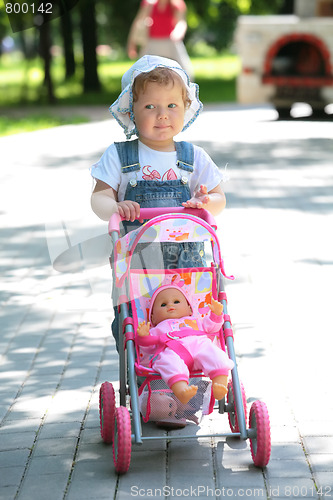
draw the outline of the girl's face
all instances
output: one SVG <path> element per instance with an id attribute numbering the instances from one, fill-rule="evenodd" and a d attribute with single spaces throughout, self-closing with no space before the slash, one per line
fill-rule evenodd
<path id="1" fill-rule="evenodd" d="M 191 307 L 188 303 L 182 292 L 174 288 L 169 288 L 161 291 L 156 297 L 153 306 L 151 318 L 154 325 L 158 324 L 162 321 L 166 319 L 178 319 L 183 317 L 192 315 L 192 311 Z"/>
<path id="2" fill-rule="evenodd" d="M 137 128 L 140 141 L 149 147 L 156 150 L 163 151 L 175 151 L 173 139 L 183 128 L 184 124 L 185 106 L 183 98 L 182 87 L 181 83 L 176 81 L 165 86 L 155 82 L 148 82 L 144 92 L 140 92 L 137 99 L 133 104 L 134 119 Z"/>

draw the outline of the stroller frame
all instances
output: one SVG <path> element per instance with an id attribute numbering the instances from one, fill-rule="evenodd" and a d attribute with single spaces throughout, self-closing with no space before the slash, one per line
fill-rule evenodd
<path id="1" fill-rule="evenodd" d="M 217 270 L 217 293 L 218 299 L 223 305 L 224 320 L 223 329 L 223 335 L 228 356 L 235 363 L 231 371 L 231 381 L 228 386 L 228 395 L 218 403 L 218 410 L 219 414 L 228 413 L 231 433 L 198 434 L 181 434 L 174 435 L 148 436 L 143 436 L 139 402 L 139 398 L 135 365 L 136 359 L 135 334 L 133 323 L 129 315 L 128 299 L 124 298 L 125 290 L 120 290 L 123 294 L 118 309 L 122 334 L 119 335 L 119 395 L 120 407 L 116 407 L 115 392 L 111 383 L 105 381 L 100 388 L 100 422 L 102 441 L 113 444 L 113 457 L 116 473 L 124 473 L 128 471 L 130 463 L 132 443 L 142 445 L 144 441 L 210 438 L 216 438 L 238 437 L 242 440 L 250 440 L 251 455 L 255 466 L 265 467 L 269 461 L 271 448 L 270 425 L 267 407 L 263 401 L 257 400 L 252 403 L 249 416 L 249 427 L 246 423 L 247 413 L 245 392 L 239 378 L 235 352 L 233 330 L 227 307 L 227 298 L 223 281 L 224 271 L 222 257 Z M 150 220 L 165 215 L 181 214 L 183 218 L 195 216 L 216 231 L 217 227 L 213 216 L 204 209 L 187 209 L 180 207 L 166 208 L 141 209 L 139 220 L 146 219 Z M 123 219 L 118 214 L 114 214 L 109 221 L 109 231 L 114 249 L 119 237 L 120 232 L 119 225 Z M 127 398 L 129 394 L 131 401 L 131 415 L 127 407 Z"/>

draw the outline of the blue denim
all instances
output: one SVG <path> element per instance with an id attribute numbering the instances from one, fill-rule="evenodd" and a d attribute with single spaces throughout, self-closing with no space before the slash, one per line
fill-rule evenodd
<path id="1" fill-rule="evenodd" d="M 178 207 L 191 198 L 191 194 L 186 177 L 187 173 L 193 172 L 193 147 L 190 143 L 178 142 L 176 146 L 178 167 L 186 172 L 181 179 L 166 181 L 151 181 L 139 180 L 133 185 L 129 182 L 127 186 L 124 199 L 138 202 L 141 208 L 168 207 Z M 191 242 L 173 243 L 164 242 L 149 244 L 149 268 L 157 268 L 162 266 L 150 259 L 159 256 L 162 250 L 162 264 L 164 269 L 174 269 L 192 267 L 202 267 L 206 265 L 204 254 L 204 244 Z M 140 169 L 138 158 L 138 144 L 135 140 L 122 143 L 116 143 L 117 150 L 121 161 L 123 173 L 134 172 Z M 146 244 L 138 244 L 135 251 L 135 256 L 132 260 L 132 268 L 146 268 L 143 253 Z M 112 325 L 112 331 L 118 351 L 119 327 L 119 320 L 116 306 L 114 310 L 115 316 Z M 124 221 L 123 226 L 126 233 L 140 226 L 138 222 L 128 222 Z M 113 298 L 117 296 L 115 288 L 113 286 Z M 158 246 L 158 252 L 154 252 L 154 245 Z"/>

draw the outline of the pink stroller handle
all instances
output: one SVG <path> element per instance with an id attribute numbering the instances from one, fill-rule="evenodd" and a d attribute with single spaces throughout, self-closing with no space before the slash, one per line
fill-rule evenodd
<path id="1" fill-rule="evenodd" d="M 155 217 L 174 213 L 188 215 L 192 215 L 200 218 L 208 224 L 215 229 L 217 229 L 217 225 L 215 219 L 211 213 L 204 209 L 196 209 L 180 207 L 157 207 L 153 208 L 140 208 L 140 215 L 136 220 L 149 220 Z M 125 220 L 125 218 L 121 217 L 118 213 L 114 213 L 111 217 L 109 223 L 109 233 L 115 231 L 119 233 L 119 225 L 121 221 Z"/>

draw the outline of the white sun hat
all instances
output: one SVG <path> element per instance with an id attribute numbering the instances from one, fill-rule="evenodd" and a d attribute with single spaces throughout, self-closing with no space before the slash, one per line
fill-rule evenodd
<path id="1" fill-rule="evenodd" d="M 122 76 L 122 91 L 117 100 L 110 106 L 109 110 L 123 129 L 127 139 L 137 133 L 136 127 L 134 122 L 133 107 L 133 99 L 132 86 L 135 78 L 141 73 L 149 72 L 158 67 L 163 67 L 168 68 L 176 72 L 182 79 L 185 85 L 189 99 L 191 100 L 191 105 L 185 111 L 183 131 L 189 127 L 195 120 L 201 111 L 203 106 L 199 98 L 199 86 L 195 83 L 190 82 L 188 75 L 176 61 L 159 56 L 149 55 L 145 55 L 133 64 L 126 73 Z"/>

